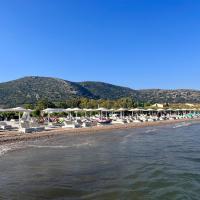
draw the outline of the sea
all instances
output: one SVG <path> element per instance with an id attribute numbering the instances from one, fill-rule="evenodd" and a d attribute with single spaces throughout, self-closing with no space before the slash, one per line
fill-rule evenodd
<path id="1" fill-rule="evenodd" d="M 171 125 L 166 125 L 154 127 L 149 127 L 121 130 L 115 130 L 107 132 L 100 132 L 95 134 L 73 135 L 61 135 L 54 137 L 32 141 L 21 142 L 2 145 L 0 147 L 0 199 L 4 200 L 80 200 L 168 200 L 200 200 L 200 123 L 194 122 L 184 122 Z"/>

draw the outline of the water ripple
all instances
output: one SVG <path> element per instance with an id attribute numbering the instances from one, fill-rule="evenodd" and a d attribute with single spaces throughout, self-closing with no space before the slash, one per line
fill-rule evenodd
<path id="1" fill-rule="evenodd" d="M 0 199 L 17 199 L 36 200 L 53 199 L 57 200 L 62 199 L 112 200 L 115 199 L 126 200 L 130 199 L 139 200 L 151 200 L 160 199 L 165 200 L 200 199 L 200 174 L 199 170 L 200 158 L 200 147 L 199 143 L 200 139 L 200 124 L 194 124 L 182 123 L 177 125 L 158 127 L 152 127 L 121 131 L 80 136 L 60 136 L 53 138 L 18 144 L 5 145 L 0 147 L 1 158 L 0 171 Z M 21 148 L 25 151 L 10 151 Z"/>

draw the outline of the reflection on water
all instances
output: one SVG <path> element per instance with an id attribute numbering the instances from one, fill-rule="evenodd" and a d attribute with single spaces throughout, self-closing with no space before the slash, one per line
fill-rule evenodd
<path id="1" fill-rule="evenodd" d="M 136 200 L 145 199 L 160 199 L 164 200 L 181 199 L 200 199 L 200 147 L 199 143 L 200 139 L 200 124 L 180 124 L 175 126 L 151 127 L 131 130 L 117 131 L 89 135 L 75 136 L 60 136 L 53 138 L 16 144 L 1 146 L 0 152 L 7 153 L 0 156 L 0 199 L 23 199 L 27 200 L 54 199 L 58 200 L 63 199 L 100 199 L 104 200 L 123 199 L 132 199 Z M 9 151 L 14 148 L 16 151 Z"/>

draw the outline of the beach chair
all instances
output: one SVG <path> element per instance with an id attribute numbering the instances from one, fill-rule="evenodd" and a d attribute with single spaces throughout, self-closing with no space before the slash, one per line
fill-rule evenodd
<path id="1" fill-rule="evenodd" d="M 0 121 L 0 129 L 4 130 L 8 130 L 12 129 L 12 126 L 7 124 L 6 122 L 2 121 Z"/>
<path id="2" fill-rule="evenodd" d="M 64 126 L 61 127 L 63 128 L 79 128 L 82 126 L 80 124 L 73 121 L 65 121 L 63 122 Z"/>
<path id="3" fill-rule="evenodd" d="M 33 132 L 33 131 L 32 127 L 31 129 L 29 123 L 26 121 L 22 122 L 21 121 L 19 128 L 19 132 L 24 133 L 29 133 Z"/>

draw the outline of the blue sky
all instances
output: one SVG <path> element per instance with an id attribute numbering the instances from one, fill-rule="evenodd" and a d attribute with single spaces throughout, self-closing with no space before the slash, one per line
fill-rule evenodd
<path id="1" fill-rule="evenodd" d="M 35 75 L 57 77 L 73 81 L 81 81 L 88 80 L 103 81 L 115 84 L 132 87 L 137 89 L 144 88 L 189 88 L 200 89 L 200 13 L 200 1 L 187 0 L 68 0 L 0 0 L 0 82 L 6 81 L 25 76 Z"/>

